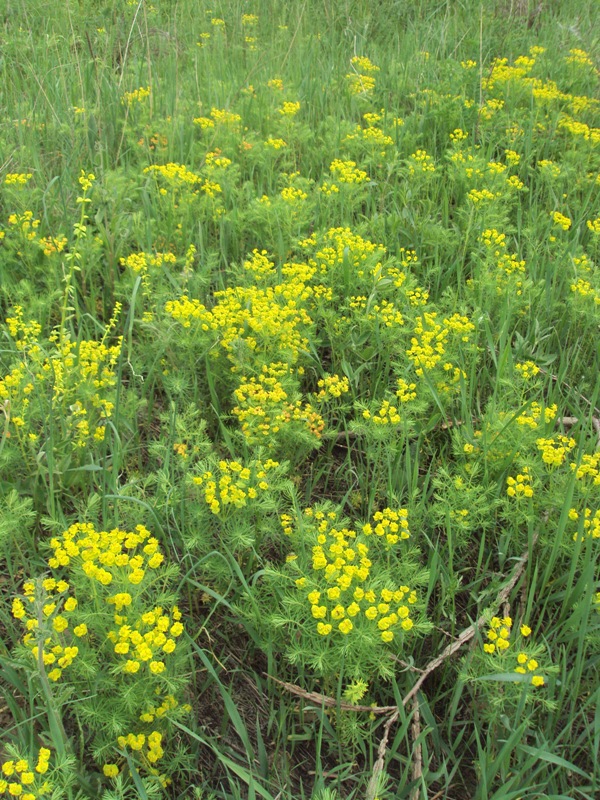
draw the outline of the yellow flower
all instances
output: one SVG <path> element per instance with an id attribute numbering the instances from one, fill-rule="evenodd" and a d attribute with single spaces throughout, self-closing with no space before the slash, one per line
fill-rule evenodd
<path id="1" fill-rule="evenodd" d="M 112 777 L 110 778 L 116 777 L 119 773 L 119 767 L 115 764 L 104 764 L 103 767 L 103 772 L 106 777 Z"/>
<path id="2" fill-rule="evenodd" d="M 353 629 L 353 624 L 350 619 L 346 618 L 338 625 L 340 632 L 346 635 Z"/>
<path id="3" fill-rule="evenodd" d="M 319 634 L 324 636 L 329 634 L 332 630 L 332 626 L 333 625 L 320 622 L 317 625 L 317 631 Z"/>

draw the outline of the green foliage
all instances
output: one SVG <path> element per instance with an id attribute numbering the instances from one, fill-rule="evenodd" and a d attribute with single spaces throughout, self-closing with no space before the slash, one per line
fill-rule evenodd
<path id="1" fill-rule="evenodd" d="M 597 5 L 587 0 L 566 4 L 335 1 L 97 2 L 85 5 L 17 0 L 2 19 L 0 168 L 0 481 L 2 793 L 16 798 L 130 798 L 463 797 L 486 798 L 597 796 L 600 511 L 599 396 L 600 251 Z M 384 770 L 376 748 L 386 738 Z"/>

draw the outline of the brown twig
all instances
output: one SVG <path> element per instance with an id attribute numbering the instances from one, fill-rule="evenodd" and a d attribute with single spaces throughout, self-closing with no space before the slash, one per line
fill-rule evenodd
<path id="1" fill-rule="evenodd" d="M 584 395 L 580 392 L 579 392 L 567 382 L 563 380 L 561 380 L 555 375 L 544 368 L 540 367 L 540 371 L 545 374 L 549 377 L 556 383 L 560 383 L 561 385 L 565 386 L 583 400 L 590 406 L 595 413 L 600 415 L 600 409 L 593 405 L 591 401 Z"/>
<path id="2" fill-rule="evenodd" d="M 290 693 L 319 705 L 324 706 L 338 708 L 343 711 L 358 712 L 369 712 L 377 715 L 388 713 L 395 710 L 397 706 L 378 706 L 356 705 L 342 701 L 338 702 L 335 698 L 316 692 L 309 692 L 296 685 L 282 681 L 266 673 L 262 673 L 268 678 L 281 686 Z"/>
<path id="3" fill-rule="evenodd" d="M 416 695 L 427 678 L 442 664 L 465 644 L 473 638 L 476 632 L 486 624 L 488 614 L 482 614 L 474 623 L 460 633 L 456 640 L 447 646 L 440 655 L 429 662 L 411 689 L 402 700 L 403 708 Z M 378 755 L 365 795 L 365 800 L 374 800 L 377 790 L 379 774 L 383 771 L 388 740 L 391 727 L 399 717 L 400 710 L 397 706 L 384 725 L 382 738 L 378 750 Z M 524 572 L 529 558 L 529 548 L 522 555 L 509 581 L 498 593 L 492 607 L 498 610 L 506 600 Z M 531 549 L 535 545 L 537 538 L 537 532 L 533 538 Z"/>
<path id="4" fill-rule="evenodd" d="M 561 424 L 566 427 L 572 427 L 580 422 L 580 418 L 569 416 L 565 416 L 557 418 L 556 423 Z M 597 437 L 596 449 L 600 449 L 600 419 L 592 415 L 591 422 Z"/>
<path id="5" fill-rule="evenodd" d="M 413 753 L 412 778 L 415 785 L 411 793 L 410 800 L 418 800 L 420 792 L 418 783 L 422 777 L 422 745 L 420 739 L 421 732 L 419 702 L 416 696 L 413 700 L 413 716 L 411 728 L 411 734 L 414 748 Z"/>

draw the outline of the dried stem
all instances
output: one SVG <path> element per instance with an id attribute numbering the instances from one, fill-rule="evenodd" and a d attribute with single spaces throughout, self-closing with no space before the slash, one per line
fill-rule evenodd
<path id="1" fill-rule="evenodd" d="M 404 708 L 410 700 L 415 697 L 428 676 L 432 673 L 465 644 L 473 638 L 476 632 L 485 625 L 488 617 L 487 613 L 481 615 L 474 623 L 460 633 L 456 640 L 447 646 L 440 655 L 430 661 L 411 689 L 401 701 Z M 388 740 L 391 726 L 397 721 L 400 711 L 397 706 L 384 725 L 382 738 L 378 750 L 378 755 L 365 795 L 365 800 L 374 800 L 377 790 L 379 774 L 383 771 Z M 492 607 L 498 610 L 507 599 L 524 572 L 529 558 L 530 551 L 529 547 L 522 555 L 509 580 L 506 584 L 498 593 Z M 537 539 L 537 532 L 533 538 L 531 549 L 535 546 Z"/>
<path id="2" fill-rule="evenodd" d="M 338 702 L 335 698 L 316 692 L 309 692 L 294 684 L 284 682 L 266 673 L 262 673 L 268 678 L 284 688 L 288 692 L 302 698 L 321 706 L 334 707 L 344 711 L 357 712 L 369 712 L 377 715 L 381 714 L 385 714 L 395 710 L 397 706 L 383 706 L 355 705 L 342 701 Z"/>

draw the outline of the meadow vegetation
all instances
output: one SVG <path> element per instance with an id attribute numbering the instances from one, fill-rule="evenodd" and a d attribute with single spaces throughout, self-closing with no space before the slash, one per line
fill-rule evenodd
<path id="1" fill-rule="evenodd" d="M 353 0 L 154 0 L 6 0 L 0 28 L 0 575 L 0 796 L 24 800 L 174 798 L 525 800 L 600 796 L 600 618 L 600 350 L 600 9 L 594 0 L 561 2 Z"/>

